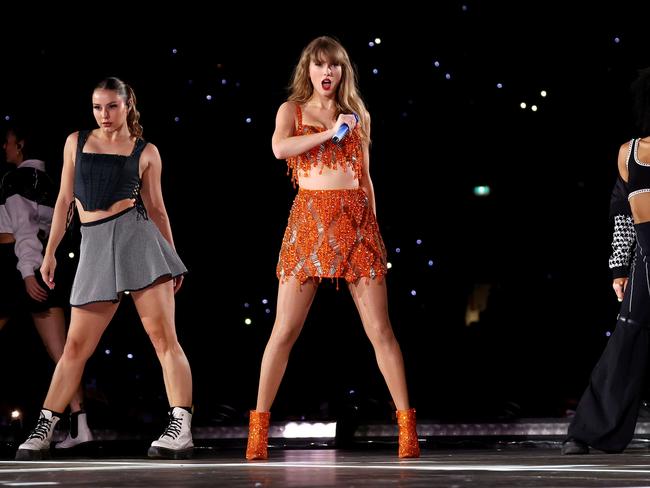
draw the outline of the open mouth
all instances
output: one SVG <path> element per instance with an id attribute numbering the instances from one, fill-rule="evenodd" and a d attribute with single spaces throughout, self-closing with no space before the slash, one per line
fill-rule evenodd
<path id="1" fill-rule="evenodd" d="M 321 82 L 322 87 L 326 90 L 330 90 L 331 88 L 331 80 L 327 79 L 326 79 Z"/>

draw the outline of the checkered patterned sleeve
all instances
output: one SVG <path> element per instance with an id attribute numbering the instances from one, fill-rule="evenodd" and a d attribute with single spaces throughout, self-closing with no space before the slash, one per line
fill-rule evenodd
<path id="1" fill-rule="evenodd" d="M 610 204 L 610 219 L 613 224 L 613 228 L 612 253 L 609 259 L 609 267 L 612 273 L 613 278 L 628 277 L 630 266 L 634 250 L 636 237 L 635 233 L 634 224 L 628 200 L 628 192 L 627 183 L 619 176 L 613 189 Z"/>

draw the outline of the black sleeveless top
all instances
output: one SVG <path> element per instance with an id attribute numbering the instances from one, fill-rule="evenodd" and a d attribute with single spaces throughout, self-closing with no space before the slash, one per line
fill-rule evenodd
<path id="1" fill-rule="evenodd" d="M 141 181 L 139 174 L 139 158 L 147 142 L 138 137 L 132 153 L 128 156 L 110 154 L 84 153 L 83 148 L 91 131 L 79 131 L 75 164 L 74 195 L 86 211 L 107 210 L 111 205 L 120 200 L 134 198 L 139 202 Z"/>
<path id="2" fill-rule="evenodd" d="M 630 143 L 629 153 L 627 161 L 628 177 L 627 189 L 628 191 L 628 199 L 640 193 L 650 192 L 650 163 L 642 162 L 638 160 L 638 143 L 639 139 L 633 139 Z"/>

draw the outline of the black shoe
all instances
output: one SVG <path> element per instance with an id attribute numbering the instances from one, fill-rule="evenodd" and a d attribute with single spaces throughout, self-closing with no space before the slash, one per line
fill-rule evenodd
<path id="1" fill-rule="evenodd" d="M 563 442 L 561 450 L 561 455 L 574 455 L 589 454 L 589 446 L 585 443 L 581 441 L 574 438 L 568 438 Z"/>

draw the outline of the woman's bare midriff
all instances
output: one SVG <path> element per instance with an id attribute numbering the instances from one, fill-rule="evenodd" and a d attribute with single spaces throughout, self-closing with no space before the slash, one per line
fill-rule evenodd
<path id="1" fill-rule="evenodd" d="M 14 243 L 15 239 L 12 233 L 0 233 L 0 244 L 7 244 Z"/>
<path id="2" fill-rule="evenodd" d="M 309 176 L 299 176 L 298 181 L 300 188 L 307 190 L 328 190 L 351 189 L 355 189 L 359 187 L 359 182 L 351 168 L 342 169 L 338 168 L 334 170 L 328 167 L 322 167 L 322 174 L 320 167 L 310 168 Z"/>
<path id="3" fill-rule="evenodd" d="M 76 205 L 81 223 L 88 223 L 108 218 L 135 205 L 135 199 L 126 199 L 120 200 L 111 205 L 108 210 L 103 210 L 85 211 L 77 198 L 76 200 Z"/>

